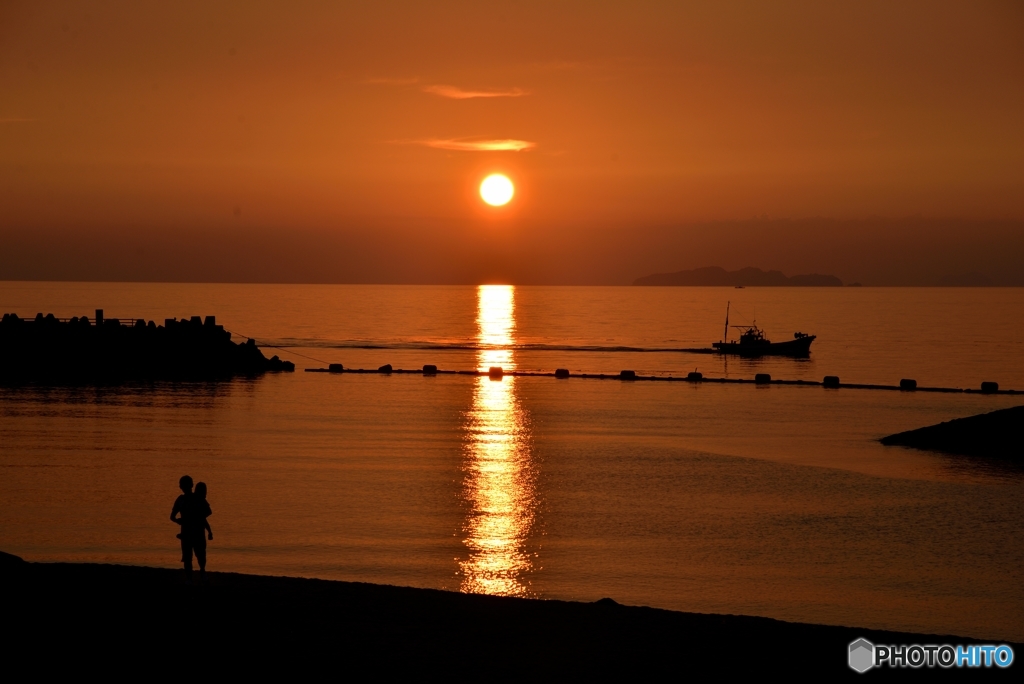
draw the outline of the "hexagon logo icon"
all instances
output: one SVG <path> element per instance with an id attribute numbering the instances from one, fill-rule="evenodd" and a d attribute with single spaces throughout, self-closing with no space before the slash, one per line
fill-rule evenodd
<path id="1" fill-rule="evenodd" d="M 860 638 L 849 644 L 848 663 L 850 668 L 861 674 L 872 668 L 874 664 L 874 645 L 865 639 Z"/>

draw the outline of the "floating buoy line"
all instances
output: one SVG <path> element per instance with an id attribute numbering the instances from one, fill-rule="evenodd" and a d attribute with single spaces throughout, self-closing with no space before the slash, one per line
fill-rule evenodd
<path id="1" fill-rule="evenodd" d="M 328 368 L 307 368 L 304 372 L 334 374 L 418 375 L 424 376 L 453 375 L 480 377 L 489 377 L 493 380 L 500 380 L 505 377 L 550 377 L 558 379 L 582 379 L 615 380 L 634 382 L 671 382 L 772 385 L 820 386 L 829 389 L 856 389 L 896 391 L 1011 395 L 1024 394 L 1024 390 L 1000 389 L 997 382 L 982 382 L 979 389 L 919 386 L 914 379 L 902 379 L 895 385 L 855 383 L 842 383 L 838 376 L 825 376 L 822 381 L 773 379 L 768 373 L 760 373 L 751 378 L 717 378 L 705 377 L 701 372 L 691 372 L 683 376 L 639 375 L 633 370 L 623 370 L 618 373 L 571 373 L 568 369 L 560 368 L 552 372 L 507 370 L 497 366 L 484 370 L 443 370 L 432 364 L 428 364 L 418 369 L 396 369 L 390 363 L 375 369 L 360 369 L 346 368 L 341 364 L 329 364 Z"/>

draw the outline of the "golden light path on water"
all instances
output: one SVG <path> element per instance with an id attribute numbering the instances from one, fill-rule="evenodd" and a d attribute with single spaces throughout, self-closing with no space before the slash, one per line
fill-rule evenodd
<path id="1" fill-rule="evenodd" d="M 529 417 L 516 396 L 516 377 L 497 378 L 477 377 L 471 408 L 466 417 L 466 451 L 463 469 L 463 496 L 468 510 L 463 532 L 468 555 L 460 560 L 461 590 L 465 592 L 522 596 L 530 594 L 528 577 L 533 560 L 525 547 L 534 522 L 536 504 L 535 477 L 531 461 Z M 511 348 L 515 335 L 515 292 L 513 286 L 481 286 L 478 290 L 478 342 L 482 343 L 477 359 L 480 370 L 500 365 L 506 371 L 515 368 L 514 352 Z"/>

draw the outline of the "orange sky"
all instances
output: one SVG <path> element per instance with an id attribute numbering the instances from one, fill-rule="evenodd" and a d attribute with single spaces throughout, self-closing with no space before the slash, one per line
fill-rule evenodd
<path id="1" fill-rule="evenodd" d="M 227 242 L 239 231 L 258 231 L 275 239 L 318 234 L 343 245 L 340 236 L 358 234 L 367 249 L 382 249 L 382 240 L 480 244 L 484 252 L 524 241 L 541 247 L 592 234 L 610 246 L 629 234 L 700 223 L 768 217 L 783 219 L 906 219 L 1024 222 L 1024 6 L 1016 2 L 811 2 L 509 3 L 167 2 L 129 2 L 0 4 L 0 232 L 31 256 L 64 238 L 106 240 L 116 249 L 125 235 L 153 248 L 177 235 L 213 235 Z M 517 198 L 503 211 L 486 210 L 474 192 L 484 174 L 504 171 L 517 183 Z M 13 258 L 9 250 L 0 278 L 62 275 Z M 666 261 L 650 241 L 648 262 L 638 256 L 634 278 Z M 691 262 L 683 240 L 675 267 L 707 265 Z M 486 140 L 520 151 L 475 151 Z M 781 267 L 763 260 L 751 252 L 748 265 Z M 346 280 L 345 269 L 325 278 Z"/>

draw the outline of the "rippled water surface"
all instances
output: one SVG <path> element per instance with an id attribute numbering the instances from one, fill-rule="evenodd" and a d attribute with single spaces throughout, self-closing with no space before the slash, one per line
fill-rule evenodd
<path id="1" fill-rule="evenodd" d="M 822 389 L 814 387 L 655 383 L 521 377 L 334 375 L 297 372 L 235 382 L 131 384 L 114 387 L 0 387 L 0 549 L 34 559 L 105 561 L 175 566 L 176 528 L 167 520 L 178 476 L 186 472 L 209 484 L 215 534 L 210 565 L 216 569 L 315 576 L 503 594 L 592 600 L 600 597 L 683 610 L 755 614 L 797 620 L 1024 640 L 1024 541 L 1024 473 L 1009 466 L 878 445 L 878 436 L 1021 403 L 1020 397 Z M 930 386 L 977 387 L 983 379 L 1023 389 L 1024 293 L 1015 289 L 560 288 L 0 283 L 0 310 L 78 316 L 103 306 L 107 316 L 163 318 L 210 314 L 239 336 L 252 336 L 303 368 L 334 362 L 353 367 L 489 368 L 681 374 L 696 368 L 709 376 L 817 379 L 835 373 L 845 381 L 893 383 L 908 376 Z M 662 350 L 704 346 L 721 338 L 727 301 L 735 324 L 755 319 L 777 341 L 798 330 L 819 335 L 809 359 L 740 360 Z"/>

